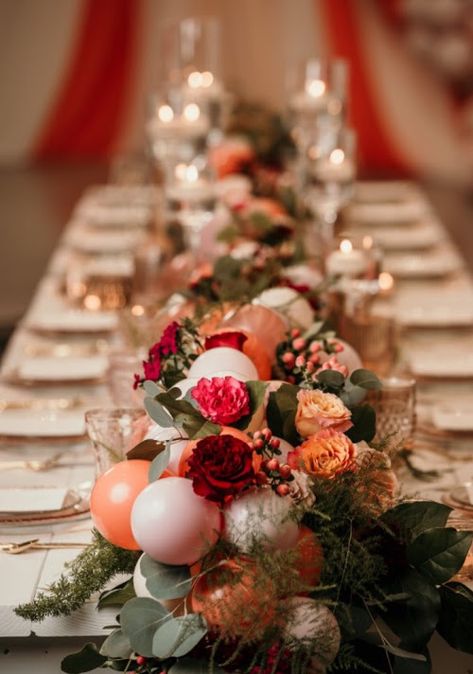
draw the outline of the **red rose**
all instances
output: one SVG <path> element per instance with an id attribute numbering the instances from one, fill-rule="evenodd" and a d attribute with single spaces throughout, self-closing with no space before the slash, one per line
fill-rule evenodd
<path id="1" fill-rule="evenodd" d="M 194 492 L 210 501 L 223 502 L 227 496 L 235 495 L 254 484 L 255 476 L 253 465 L 253 450 L 246 442 L 229 435 L 212 435 L 198 441 L 188 461 L 188 469 L 185 477 L 192 479 Z"/>
<path id="2" fill-rule="evenodd" d="M 234 423 L 244 416 L 250 414 L 250 400 L 247 385 L 231 376 L 215 377 L 211 379 L 204 378 L 200 379 L 197 385 L 192 388 L 191 396 L 197 403 L 202 416 L 214 423 L 222 425 L 228 425 Z"/>
<path id="3" fill-rule="evenodd" d="M 239 331 L 226 331 L 207 337 L 205 341 L 205 350 L 208 350 L 219 347 L 227 347 L 242 351 L 243 349 L 243 345 L 247 339 L 247 336 L 243 333 Z"/>

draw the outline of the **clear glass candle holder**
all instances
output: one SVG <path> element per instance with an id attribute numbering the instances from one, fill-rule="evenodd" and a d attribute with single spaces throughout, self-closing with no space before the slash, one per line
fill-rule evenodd
<path id="1" fill-rule="evenodd" d="M 108 356 L 107 382 L 110 396 L 114 405 L 125 408 L 136 407 L 142 404 L 143 398 L 141 391 L 133 387 L 134 379 L 134 375 L 141 372 L 143 357 L 136 351 L 122 349 L 111 351 Z"/>
<path id="2" fill-rule="evenodd" d="M 416 424 L 416 382 L 413 378 L 397 376 L 392 376 L 382 379 L 383 388 L 370 396 L 377 415 L 377 428 L 376 441 L 381 442 L 385 441 L 392 447 L 399 449 L 412 449 Z"/>
<path id="3" fill-rule="evenodd" d="M 392 370 L 395 360 L 397 349 L 398 328 L 394 320 L 390 316 L 375 315 L 360 313 L 353 316 L 346 313 L 339 321 L 339 336 L 350 344 L 360 356 L 364 367 L 373 371 L 380 376 L 384 376 Z"/>
<path id="4" fill-rule="evenodd" d="M 107 409 L 91 409 L 85 413 L 86 430 L 94 451 L 96 467 L 96 476 L 98 477 L 119 462 L 124 460 L 128 451 L 141 441 L 144 434 L 143 429 L 147 426 L 148 418 L 144 409 L 134 408 L 117 408 Z"/>

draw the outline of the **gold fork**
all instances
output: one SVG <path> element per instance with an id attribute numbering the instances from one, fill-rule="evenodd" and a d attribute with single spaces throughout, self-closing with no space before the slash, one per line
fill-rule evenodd
<path id="1" fill-rule="evenodd" d="M 38 539 L 33 539 L 20 543 L 10 543 L 0 544 L 0 551 L 6 552 L 8 554 L 20 554 L 32 550 L 46 550 L 76 548 L 83 548 L 88 546 L 88 543 L 70 542 L 49 542 L 51 543 L 42 542 Z"/>
<path id="2" fill-rule="evenodd" d="M 38 472 L 49 470 L 57 465 L 66 452 L 59 452 L 48 458 L 40 460 L 24 460 L 4 461 L 0 462 L 0 471 L 14 469 L 27 469 Z"/>

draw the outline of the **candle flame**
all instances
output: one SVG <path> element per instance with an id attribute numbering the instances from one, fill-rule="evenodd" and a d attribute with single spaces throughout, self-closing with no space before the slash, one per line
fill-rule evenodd
<path id="1" fill-rule="evenodd" d="M 202 86 L 203 82 L 203 74 L 197 71 L 193 71 L 195 72 L 190 73 L 187 80 L 189 87 L 194 88 L 198 88 Z"/>
<path id="2" fill-rule="evenodd" d="M 345 239 L 341 241 L 340 246 L 340 251 L 345 254 L 348 254 L 352 252 L 353 248 L 352 242 L 347 239 Z"/>
<path id="3" fill-rule="evenodd" d="M 202 81 L 202 87 L 206 88 L 210 87 L 213 83 L 214 81 L 214 77 L 212 73 L 208 71 L 205 71 L 201 73 Z"/>
<path id="4" fill-rule="evenodd" d="M 394 281 L 393 277 L 390 273 L 386 272 L 381 272 L 378 279 L 379 288 L 382 290 L 387 291 L 392 289 L 394 285 Z"/>
<path id="5" fill-rule="evenodd" d="M 183 113 L 187 121 L 192 122 L 197 121 L 200 116 L 200 110 L 199 106 L 195 103 L 190 103 L 185 106 Z"/>
<path id="6" fill-rule="evenodd" d="M 133 306 L 132 305 L 131 311 L 132 315 L 139 317 L 144 315 L 145 311 L 144 307 L 141 305 L 137 304 Z"/>
<path id="7" fill-rule="evenodd" d="M 88 294 L 84 299 L 84 304 L 85 308 L 92 311 L 96 311 L 100 309 L 101 307 L 102 302 L 99 296 L 98 296 L 94 294 Z"/>
<path id="8" fill-rule="evenodd" d="M 336 165 L 340 165 L 344 162 L 345 158 L 345 154 L 343 150 L 339 148 L 337 148 L 332 151 L 329 158 L 331 163 L 332 163 Z"/>
<path id="9" fill-rule="evenodd" d="M 305 88 L 308 95 L 314 98 L 318 98 L 324 94 L 326 90 L 326 85 L 324 81 L 317 79 L 306 82 Z"/>
<path id="10" fill-rule="evenodd" d="M 159 119 L 164 123 L 168 123 L 172 121 L 174 118 L 174 113 L 172 109 L 169 105 L 163 105 L 159 107 L 158 112 Z"/>

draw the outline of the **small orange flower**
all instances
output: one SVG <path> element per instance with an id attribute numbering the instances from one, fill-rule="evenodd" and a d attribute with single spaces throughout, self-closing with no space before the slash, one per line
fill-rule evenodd
<path id="1" fill-rule="evenodd" d="M 356 452 L 356 447 L 346 435 L 329 428 L 307 438 L 304 442 L 288 455 L 288 463 L 294 468 L 299 468 L 311 475 L 331 479 L 339 474 L 353 469 Z"/>

